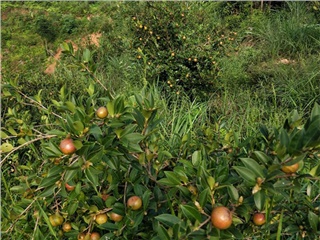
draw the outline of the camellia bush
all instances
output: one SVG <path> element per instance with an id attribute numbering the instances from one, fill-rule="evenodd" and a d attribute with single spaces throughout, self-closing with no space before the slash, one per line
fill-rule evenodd
<path id="1" fill-rule="evenodd" d="M 60 92 L 59 99 L 53 99 L 51 104 L 44 105 L 41 100 L 41 92 L 35 96 L 26 96 L 14 80 L 4 83 L 1 101 L 9 106 L 3 114 L 1 157 L 2 201 L 1 205 L 2 225 L 2 239 L 160 239 L 315 239 L 320 233 L 319 223 L 320 125 L 320 107 L 317 103 L 308 117 L 303 118 L 294 110 L 282 126 L 268 129 L 262 125 L 255 136 L 242 139 L 220 121 L 205 124 L 193 134 L 180 135 L 179 149 L 170 152 L 165 140 L 166 135 L 161 131 L 162 117 L 158 114 L 159 106 L 147 84 L 141 92 L 131 96 L 123 95 L 113 96 L 94 75 L 91 68 L 90 50 L 84 50 L 82 54 L 75 54 L 71 45 L 64 44 L 63 48 L 65 55 L 74 58 L 74 64 L 93 80 L 88 86 L 86 96 L 72 96 L 64 86 Z M 31 108 L 37 108 L 42 117 L 36 122 L 29 122 Z"/>

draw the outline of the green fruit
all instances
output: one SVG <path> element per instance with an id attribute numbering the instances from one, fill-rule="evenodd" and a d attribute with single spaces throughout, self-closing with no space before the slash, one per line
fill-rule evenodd
<path id="1" fill-rule="evenodd" d="M 49 220 L 52 226 L 54 227 L 62 225 L 62 224 L 64 220 L 64 218 L 58 213 L 56 213 L 52 215 L 49 218 Z"/>
<path id="2" fill-rule="evenodd" d="M 107 214 L 103 213 L 96 215 L 95 219 L 96 223 L 100 225 L 106 223 L 108 219 Z"/>
<path id="3" fill-rule="evenodd" d="M 142 201 L 140 197 L 136 196 L 134 196 L 130 197 L 127 201 L 127 207 L 133 210 L 137 210 L 141 208 L 142 206 Z"/>

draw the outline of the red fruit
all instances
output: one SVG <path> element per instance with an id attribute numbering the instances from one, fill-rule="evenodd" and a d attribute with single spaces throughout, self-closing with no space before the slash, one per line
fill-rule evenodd
<path id="1" fill-rule="evenodd" d="M 140 197 L 136 196 L 134 196 L 130 197 L 127 201 L 127 207 L 133 209 L 131 210 L 136 210 L 140 209 L 142 205 L 142 201 Z"/>
<path id="2" fill-rule="evenodd" d="M 100 234 L 97 232 L 92 232 L 90 238 L 90 240 L 99 240 L 100 238 Z"/>
<path id="3" fill-rule="evenodd" d="M 67 138 L 63 140 L 62 140 L 60 144 L 60 148 L 61 152 L 62 152 L 67 155 L 73 154 L 76 150 L 75 146 L 72 139 L 68 138 Z"/>
<path id="4" fill-rule="evenodd" d="M 231 211 L 228 208 L 221 206 L 214 208 L 211 214 L 211 221 L 214 227 L 221 230 L 226 229 L 230 227 L 232 223 L 232 215 Z"/>
<path id="5" fill-rule="evenodd" d="M 264 224 L 266 222 L 265 215 L 264 213 L 255 213 L 253 216 L 253 221 L 255 225 L 260 226 Z"/>
<path id="6" fill-rule="evenodd" d="M 75 186 L 70 185 L 67 183 L 65 183 L 65 187 L 67 190 L 68 191 L 73 191 L 75 188 Z"/>

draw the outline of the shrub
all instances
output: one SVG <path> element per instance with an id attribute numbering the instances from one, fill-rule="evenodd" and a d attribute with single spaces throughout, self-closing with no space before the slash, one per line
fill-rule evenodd
<path id="1" fill-rule="evenodd" d="M 2 181 L 3 185 L 2 212 L 3 239 L 10 239 L 14 236 L 39 239 L 44 237 L 66 239 L 74 239 L 80 235 L 89 235 L 94 232 L 103 237 L 111 239 L 196 239 L 221 238 L 226 239 L 300 237 L 315 238 L 319 232 L 319 206 L 317 201 L 319 189 L 320 106 L 316 104 L 305 121 L 294 110 L 283 125 L 270 130 L 261 125 L 259 134 L 243 139 L 234 134 L 234 129 L 226 129 L 221 121 L 204 124 L 192 138 L 190 133 L 182 137 L 178 153 L 171 153 L 160 129 L 161 118 L 158 114 L 159 106 L 152 91 L 146 86 L 142 91 L 131 96 L 118 95 L 114 97 L 91 72 L 89 51 L 85 50 L 83 56 L 76 64 L 92 76 L 92 82 L 86 88 L 86 93 L 81 96 L 74 96 L 62 88 L 57 99 L 47 106 L 42 105 L 40 92 L 35 98 L 27 96 L 12 82 L 4 86 L 3 97 L 16 101 L 18 105 L 7 109 L 3 120 L 1 153 Z M 216 227 L 211 224 L 211 212 L 219 206 L 225 206 L 232 215 L 232 223 Z M 30 105 L 41 112 L 41 124 L 28 122 L 29 112 L 20 107 Z M 58 145 L 66 138 L 71 140 L 76 149 L 63 154 Z M 264 213 L 266 221 L 262 226 L 253 225 L 252 218 L 256 212 Z M 102 106 L 106 107 L 109 114 L 104 118 L 96 117 L 96 110 Z M 285 173 L 281 169 L 296 163 L 300 164 L 297 172 Z M 119 221 L 109 221 L 112 212 L 124 217 Z M 133 208 L 127 206 L 128 199 L 141 199 Z M 64 45 L 64 53 L 73 55 L 69 45 Z M 64 222 L 72 224 L 67 231 L 63 231 Z M 97 216 L 103 216 L 103 221 L 96 222 Z"/>

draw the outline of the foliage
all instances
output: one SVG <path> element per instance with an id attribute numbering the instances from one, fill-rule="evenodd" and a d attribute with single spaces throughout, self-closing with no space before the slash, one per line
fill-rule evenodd
<path id="1" fill-rule="evenodd" d="M 316 104 L 305 120 L 294 110 L 288 117 L 282 127 L 267 128 L 261 123 L 258 134 L 242 138 L 231 128 L 226 127 L 223 119 L 199 122 L 200 127 L 193 129 L 195 119 L 202 114 L 200 106 L 190 110 L 186 117 L 166 119 L 160 114 L 162 105 L 154 90 L 147 84 L 139 93 L 114 95 L 94 74 L 95 65 L 92 52 L 88 49 L 75 53 L 71 44 L 63 44 L 62 48 L 67 60 L 88 78 L 88 84 L 83 95 L 75 96 L 66 87 L 62 87 L 57 98 L 50 104 L 43 105 L 41 91 L 35 96 L 27 96 L 13 79 L 3 86 L 3 98 L 15 101 L 16 105 L 7 109 L 1 135 L 3 142 L 1 146 L 2 187 L 3 193 L 1 208 L 2 216 L 2 239 L 10 239 L 19 232 L 20 239 L 39 239 L 45 237 L 49 239 L 74 239 L 82 232 L 99 232 L 102 237 L 113 239 L 238 239 L 260 238 L 267 239 L 295 237 L 315 239 L 319 234 L 319 194 L 320 106 Z M 231 210 L 234 219 L 231 227 L 221 231 L 211 224 L 211 211 L 216 206 L 225 206 Z M 77 150 L 74 154 L 64 156 L 59 147 L 60 142 L 67 137 L 72 139 Z M 109 221 L 99 224 L 94 220 L 100 213 L 106 213 L 110 218 L 112 211 L 124 217 L 119 222 Z M 135 210 L 127 207 L 127 200 L 132 196 L 140 196 L 143 208 Z M 266 223 L 260 227 L 252 224 L 252 215 L 258 211 L 266 214 Z M 37 109 L 43 116 L 36 122 L 30 122 L 30 112 L 25 106 Z M 52 217 L 63 216 L 63 222 L 71 222 L 71 231 L 63 231 L 59 220 L 51 223 Z M 280 168 L 299 162 L 299 170 L 294 173 L 285 174 Z M 96 116 L 96 110 L 103 105 L 108 109 L 108 117 L 101 119 Z"/>
<path id="2" fill-rule="evenodd" d="M 104 238 L 115 239 L 315 239 L 319 236 L 320 110 L 319 59 L 318 55 L 319 43 L 319 4 L 315 2 L 306 3 L 276 2 L 265 3 L 255 2 L 113 2 L 3 2 L 2 7 L 2 34 L 3 79 L 1 101 L 1 207 L 2 239 L 76 239 L 79 233 L 97 232 Z M 215 206 L 225 206 L 232 212 L 233 222 L 230 228 L 221 231 L 211 224 L 211 212 Z M 44 75 L 43 70 L 54 60 L 53 56 L 60 46 L 63 52 L 53 75 Z M 58 145 L 66 138 L 72 138 L 77 151 L 73 154 L 64 155 Z M 82 40 L 94 33 L 102 33 L 98 46 L 90 45 L 82 46 Z M 132 210 L 127 205 L 127 201 L 132 195 L 142 198 L 142 209 Z M 260 226 L 254 225 L 253 215 L 263 212 L 267 221 Z M 297 172 L 285 174 L 282 167 L 297 163 L 299 167 Z M 102 105 L 108 109 L 107 118 L 99 118 L 96 112 Z M 107 214 L 108 221 L 100 225 L 96 219 Z M 44 38 L 48 42 L 45 55 L 40 42 Z M 66 37 L 76 43 L 79 49 L 66 42 Z M 115 212 L 121 216 L 117 222 L 112 219 Z"/>

